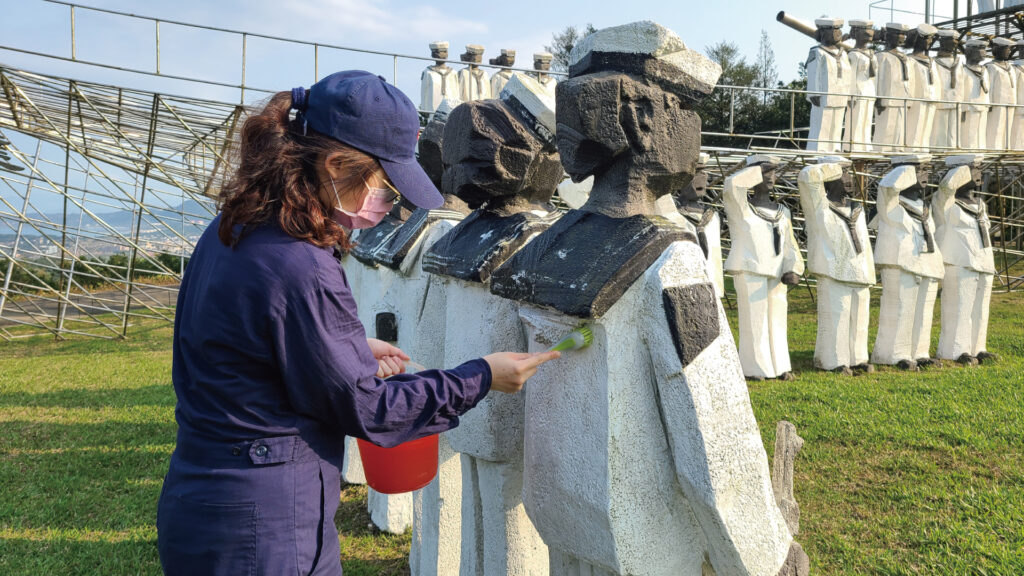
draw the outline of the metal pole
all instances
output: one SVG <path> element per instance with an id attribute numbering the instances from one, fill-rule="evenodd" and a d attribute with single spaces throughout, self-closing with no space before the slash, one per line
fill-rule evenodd
<path id="1" fill-rule="evenodd" d="M 790 101 L 790 138 L 791 140 L 795 139 L 795 105 L 796 93 L 792 91 Z"/>
<path id="2" fill-rule="evenodd" d="M 11 280 L 13 275 L 13 271 L 18 254 L 24 226 L 25 222 L 22 218 L 19 220 L 12 252 L 5 275 L 2 290 L 0 290 L 0 317 L 2 317 Z M 37 145 L 33 161 L 33 171 L 29 176 L 21 211 L 24 215 L 28 208 L 36 170 L 38 165 L 42 140 L 37 140 Z"/>
<path id="3" fill-rule="evenodd" d="M 75 21 L 75 6 L 71 4 L 70 9 L 70 17 L 71 39 L 71 59 L 74 60 L 76 59 L 76 44 Z"/>
<path id="4" fill-rule="evenodd" d="M 393 56 L 393 84 L 397 84 L 397 56 Z"/>
<path id="5" fill-rule="evenodd" d="M 160 21 L 156 19 L 155 24 L 155 32 L 156 64 L 156 74 L 160 75 Z"/>
<path id="6" fill-rule="evenodd" d="M 139 208 L 135 222 L 126 278 L 127 283 L 123 313 L 121 338 L 126 337 L 129 320 L 129 316 L 134 283 L 135 262 L 138 252 L 138 245 L 141 228 L 141 224 L 143 213 L 142 206 L 144 205 L 149 172 L 152 165 L 152 157 L 155 141 L 157 122 L 159 111 L 159 96 L 154 93 L 152 106 L 147 147 L 146 164 L 143 172 L 142 185 L 139 202 Z"/>
<path id="7" fill-rule="evenodd" d="M 318 70 L 318 61 L 319 45 L 314 43 L 314 83 L 318 81 L 319 77 Z"/>
<path id="8" fill-rule="evenodd" d="M 734 134 L 734 122 L 735 100 L 735 89 L 730 89 L 730 129 L 729 131 L 730 135 Z"/>
<path id="9" fill-rule="evenodd" d="M 246 73 L 246 56 L 247 34 L 243 32 L 242 37 L 242 52 L 241 73 L 240 96 L 240 103 L 244 104 L 245 83 Z"/>
<path id="10" fill-rule="evenodd" d="M 63 293 L 65 279 L 64 272 L 67 251 L 66 246 L 69 184 L 70 152 L 71 148 L 70 141 L 65 147 L 64 183 L 62 192 L 63 202 L 61 233 L 61 255 L 59 268 L 60 272 L 58 292 Z M 74 86 L 74 81 L 68 81 L 68 105 L 66 121 L 67 133 L 70 139 L 73 96 L 75 91 Z M 63 317 L 66 312 L 67 300 L 61 300 L 58 305 L 57 326 L 61 326 L 63 322 Z M 60 340 L 60 328 L 55 333 L 55 339 Z"/>

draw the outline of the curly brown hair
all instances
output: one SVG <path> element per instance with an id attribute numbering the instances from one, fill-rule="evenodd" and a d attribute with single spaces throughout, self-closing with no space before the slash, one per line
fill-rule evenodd
<path id="1" fill-rule="evenodd" d="M 341 178 L 335 180 L 339 193 L 345 194 L 364 186 L 364 182 L 383 172 L 377 159 L 313 129 L 304 130 L 303 122 L 290 118 L 291 92 L 278 92 L 270 98 L 261 111 L 248 117 L 243 125 L 237 145 L 237 169 L 220 192 L 218 203 L 221 216 L 217 235 L 225 245 L 235 247 L 252 229 L 274 219 L 288 235 L 322 247 L 337 245 L 345 253 L 352 247 L 346 231 L 330 217 L 337 201 L 332 190 L 329 194 L 321 184 L 320 167 L 328 155 L 336 153 L 345 170 Z"/>

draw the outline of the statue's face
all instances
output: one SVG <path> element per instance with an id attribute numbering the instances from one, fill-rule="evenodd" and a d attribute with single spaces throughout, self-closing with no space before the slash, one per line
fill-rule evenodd
<path id="1" fill-rule="evenodd" d="M 873 28 L 867 27 L 859 27 L 851 29 L 851 35 L 857 43 L 869 44 L 873 41 L 875 32 Z"/>
<path id="2" fill-rule="evenodd" d="M 769 164 L 761 164 L 762 178 L 764 186 L 765 185 L 770 189 L 774 189 L 777 176 L 777 166 Z"/>
<path id="3" fill-rule="evenodd" d="M 535 59 L 534 62 L 534 70 L 546 71 L 550 70 L 551 62 L 548 60 Z"/>
<path id="4" fill-rule="evenodd" d="M 478 64 L 482 62 L 482 54 L 469 54 L 469 62 Z"/>
<path id="5" fill-rule="evenodd" d="M 918 35 L 915 44 L 915 50 L 921 50 L 926 51 L 930 49 L 933 44 L 936 37 L 935 35 L 930 35 L 924 36 Z"/>
<path id="6" fill-rule="evenodd" d="M 436 49 L 431 51 L 431 56 L 436 60 L 448 60 L 448 49 Z"/>
<path id="7" fill-rule="evenodd" d="M 927 186 L 930 182 L 932 173 L 932 169 L 930 164 L 920 164 L 916 166 L 916 173 L 919 184 L 923 187 Z"/>
<path id="8" fill-rule="evenodd" d="M 993 57 L 997 60 L 1008 60 L 1010 57 L 1014 46 L 995 45 L 993 48 Z"/>
<path id="9" fill-rule="evenodd" d="M 975 46 L 973 47 L 968 47 L 965 53 L 966 59 L 972 64 L 976 64 L 987 58 L 987 52 L 984 46 Z"/>
<path id="10" fill-rule="evenodd" d="M 954 52 L 956 49 L 957 42 L 955 38 L 951 36 L 943 36 L 939 38 L 939 47 L 940 51 L 947 52 Z"/>
<path id="11" fill-rule="evenodd" d="M 461 104 L 452 111 L 446 123 L 442 145 L 444 168 L 442 182 L 444 192 L 457 195 L 473 209 L 490 200 L 518 195 L 535 202 L 548 202 L 562 176 L 562 169 L 557 151 L 548 146 L 518 120 L 510 108 L 501 100 L 478 100 Z"/>
<path id="12" fill-rule="evenodd" d="M 827 46 L 833 46 L 839 43 L 842 38 L 842 30 L 838 27 L 829 27 L 827 28 L 820 28 L 818 31 L 819 38 L 821 43 Z"/>
<path id="13" fill-rule="evenodd" d="M 701 122 L 699 116 L 674 95 L 640 77 L 618 72 L 600 72 L 570 79 L 558 84 L 556 89 L 557 121 L 556 139 L 566 171 L 576 183 L 591 175 L 599 178 L 605 169 L 626 155 L 631 159 L 633 171 L 646 175 L 646 183 L 657 196 L 687 187 L 695 172 L 699 155 Z"/>
<path id="14" fill-rule="evenodd" d="M 899 47 L 904 46 L 907 40 L 907 33 L 903 31 L 895 31 L 890 28 L 887 32 L 887 42 L 890 46 L 895 47 Z"/>
<path id="15" fill-rule="evenodd" d="M 983 179 L 982 172 L 980 167 L 972 166 L 971 169 L 971 175 L 973 183 L 974 183 L 975 189 L 980 190 L 983 184 Z"/>
<path id="16" fill-rule="evenodd" d="M 705 197 L 707 192 L 707 187 L 709 180 L 707 172 L 701 167 L 693 177 L 690 184 L 679 192 L 678 197 L 684 201 L 695 201 Z"/>
<path id="17" fill-rule="evenodd" d="M 423 130 L 418 141 L 418 151 L 417 160 L 436 187 L 444 193 L 442 179 L 444 168 L 442 158 L 442 143 L 445 123 L 433 119 Z"/>

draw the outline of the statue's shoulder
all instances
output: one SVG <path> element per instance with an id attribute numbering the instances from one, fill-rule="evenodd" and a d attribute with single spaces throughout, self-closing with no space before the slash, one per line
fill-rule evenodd
<path id="1" fill-rule="evenodd" d="M 501 216 L 477 209 L 445 234 L 428 250 L 423 259 L 423 269 L 428 272 L 472 282 L 486 282 L 496 268 L 533 236 L 546 229 L 557 219 L 559 213 L 553 212 L 546 216 L 541 216 L 528 212 L 519 213 L 508 216 Z"/>
<path id="2" fill-rule="evenodd" d="M 374 227 L 362 230 L 351 253 L 353 257 L 367 266 L 376 267 L 378 263 L 375 257 L 378 252 L 386 247 L 394 238 L 405 221 L 388 214 Z"/>
<path id="3" fill-rule="evenodd" d="M 535 238 L 492 274 L 491 291 L 498 296 L 556 310 L 577 317 L 598 317 L 607 312 L 662 254 L 673 242 L 682 241 L 696 242 L 695 237 L 667 219 L 660 217 L 635 216 L 627 218 L 615 218 L 595 213 L 571 210 L 547 230 Z"/>

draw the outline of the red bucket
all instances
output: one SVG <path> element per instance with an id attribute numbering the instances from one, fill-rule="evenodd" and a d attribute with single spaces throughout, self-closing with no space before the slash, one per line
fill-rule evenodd
<path id="1" fill-rule="evenodd" d="M 392 448 L 383 448 L 361 439 L 357 439 L 366 479 L 369 486 L 379 493 L 388 494 L 395 494 L 415 491 L 429 484 L 436 475 L 438 466 L 438 438 L 436 434 L 401 444 Z"/>

